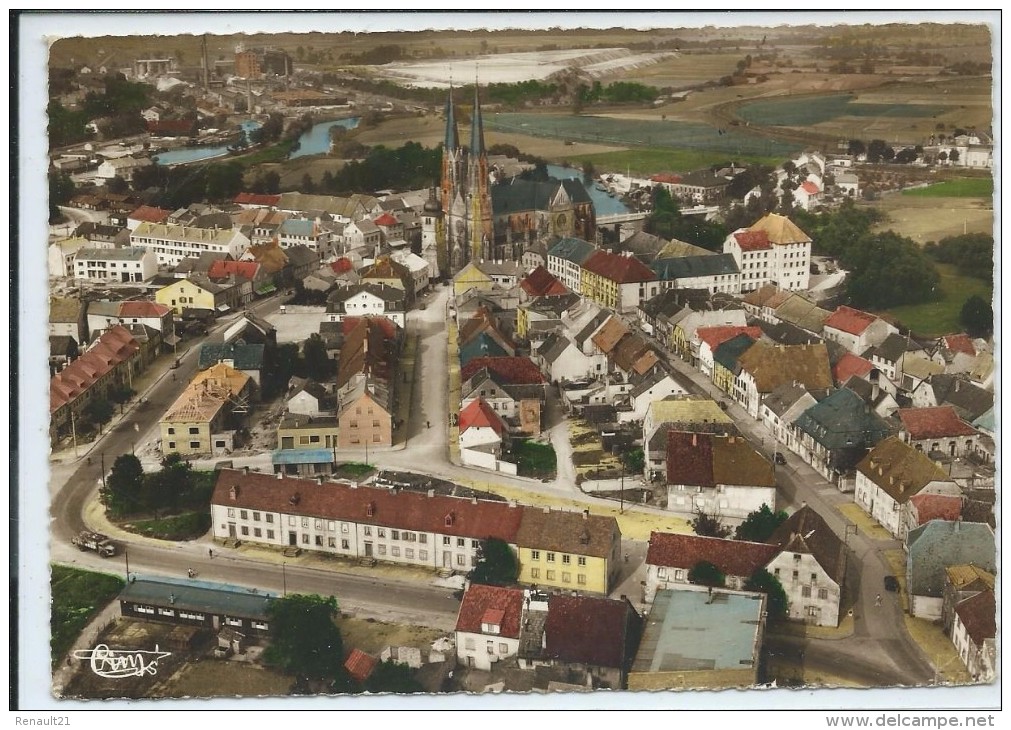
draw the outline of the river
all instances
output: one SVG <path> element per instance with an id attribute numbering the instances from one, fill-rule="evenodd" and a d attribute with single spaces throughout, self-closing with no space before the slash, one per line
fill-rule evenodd
<path id="1" fill-rule="evenodd" d="M 354 117 L 338 120 L 332 120 L 315 124 L 298 138 L 299 146 L 289 155 L 289 159 L 306 156 L 329 153 L 330 148 L 330 129 L 334 127 L 339 126 L 349 129 L 354 129 L 359 123 L 359 117 Z"/>
<path id="2" fill-rule="evenodd" d="M 167 166 L 191 163 L 221 157 L 229 154 L 228 145 L 218 145 L 216 146 L 182 148 L 162 153 L 153 157 L 153 161 L 157 164 Z M 254 120 L 246 120 L 239 125 L 249 143 L 249 133 L 263 125 Z"/>

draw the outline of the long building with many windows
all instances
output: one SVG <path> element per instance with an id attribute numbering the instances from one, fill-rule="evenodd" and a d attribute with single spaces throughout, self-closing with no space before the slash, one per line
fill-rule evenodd
<path id="1" fill-rule="evenodd" d="M 197 257 L 206 252 L 227 253 L 234 259 L 238 259 L 251 245 L 250 239 L 237 229 L 204 228 L 169 224 L 158 224 L 143 222 L 130 234 L 130 245 L 154 250 L 159 265 L 176 266 L 186 257 Z"/>
<path id="2" fill-rule="evenodd" d="M 481 542 L 494 537 L 510 545 L 520 558 L 520 583 L 606 594 L 618 576 L 621 535 L 615 518 L 526 507 L 513 502 L 472 499 L 352 484 L 233 470 L 220 470 L 211 503 L 212 528 L 215 539 L 232 539 L 281 548 L 296 547 L 354 560 L 365 558 L 403 565 L 468 572 L 477 564 Z M 548 563 L 557 560 L 557 575 L 548 576 Z M 534 578 L 529 564 L 544 565 Z"/>

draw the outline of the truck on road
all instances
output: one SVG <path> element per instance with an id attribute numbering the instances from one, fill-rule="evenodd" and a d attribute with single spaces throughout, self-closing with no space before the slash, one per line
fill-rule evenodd
<path id="1" fill-rule="evenodd" d="M 71 539 L 71 542 L 82 551 L 90 550 L 96 552 L 102 557 L 111 557 L 117 554 L 117 546 L 106 536 L 99 533 L 88 531 L 83 531 Z"/>

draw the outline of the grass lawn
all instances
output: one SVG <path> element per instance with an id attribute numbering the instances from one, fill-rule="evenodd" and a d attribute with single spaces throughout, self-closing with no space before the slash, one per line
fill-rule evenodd
<path id="1" fill-rule="evenodd" d="M 979 197 L 992 198 L 994 188 L 992 176 L 981 178 L 963 178 L 948 180 L 922 188 L 904 190 L 901 195 L 917 197 L 955 197 L 972 198 Z"/>
<path id="2" fill-rule="evenodd" d="M 127 531 L 157 539 L 176 541 L 196 539 L 202 536 L 210 529 L 211 521 L 209 511 L 187 513 L 158 519 L 140 520 L 118 525 Z"/>
<path id="3" fill-rule="evenodd" d="M 941 276 L 942 298 L 936 301 L 892 308 L 886 312 L 896 319 L 918 336 L 933 337 L 961 331 L 962 327 L 959 322 L 959 314 L 966 300 L 975 294 L 987 301 L 992 301 L 992 288 L 978 279 L 959 275 L 954 266 L 949 264 L 936 264 Z"/>
<path id="4" fill-rule="evenodd" d="M 125 584 L 124 580 L 116 576 L 55 565 L 51 569 L 52 610 L 51 615 L 51 658 L 54 666 L 64 656 L 80 633 L 92 618 L 112 599 L 118 594 Z"/>
<path id="5" fill-rule="evenodd" d="M 521 440 L 513 443 L 513 455 L 518 465 L 518 475 L 537 478 L 552 478 L 556 475 L 557 461 L 555 452 L 551 444 L 543 444 L 527 440 Z"/>
<path id="6" fill-rule="evenodd" d="M 362 463 L 350 462 L 341 464 L 337 467 L 337 476 L 343 478 L 360 478 L 369 474 L 375 471 L 375 467 Z"/>

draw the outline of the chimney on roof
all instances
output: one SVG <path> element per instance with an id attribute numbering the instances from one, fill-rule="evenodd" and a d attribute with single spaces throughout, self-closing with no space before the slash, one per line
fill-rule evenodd
<path id="1" fill-rule="evenodd" d="M 427 495 L 430 499 L 431 498 L 435 496 L 435 491 L 434 489 L 430 489 L 427 491 Z"/>

